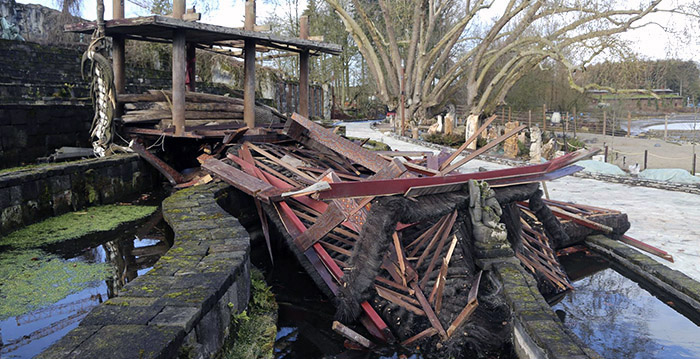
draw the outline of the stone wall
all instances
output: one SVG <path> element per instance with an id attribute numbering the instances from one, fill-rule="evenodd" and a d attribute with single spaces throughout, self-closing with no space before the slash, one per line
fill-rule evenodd
<path id="1" fill-rule="evenodd" d="M 211 358 L 219 351 L 229 334 L 231 315 L 247 308 L 250 291 L 250 246 L 248 233 L 238 220 L 223 210 L 216 201 L 240 203 L 245 201 L 243 193 L 217 181 L 177 192 L 163 202 L 163 215 L 174 231 L 174 245 L 160 259 L 148 273 L 127 284 L 120 296 L 110 299 L 90 312 L 77 327 L 37 357 L 44 358 L 88 357 L 93 358 Z"/>
<path id="2" fill-rule="evenodd" d="M 46 165 L 30 169 L 0 174 L 0 235 L 29 224 L 37 222 L 49 217 L 80 209 L 92 205 L 113 203 L 129 195 L 136 195 L 153 188 L 155 171 L 135 154 L 129 154 L 51 165 Z"/>
<path id="3" fill-rule="evenodd" d="M 638 283 L 644 288 L 650 288 L 651 293 L 661 294 L 669 299 L 674 303 L 673 307 L 679 312 L 697 322 L 700 318 L 700 283 L 677 270 L 674 270 L 651 258 L 647 255 L 625 244 L 602 235 L 597 235 L 586 238 L 586 245 L 610 261 L 615 268 L 620 270 L 631 279 Z"/>
<path id="4" fill-rule="evenodd" d="M 64 15 L 59 11 L 44 6 L 33 4 L 24 4 L 18 3 L 14 0 L 0 0 L 0 17 L 4 17 L 9 23 L 17 25 L 19 29 L 19 34 L 27 41 L 45 44 L 66 43 L 77 43 L 89 41 L 89 37 L 82 36 L 78 34 L 65 33 L 63 30 L 63 24 L 69 22 L 76 22 L 82 19 L 68 15 Z"/>

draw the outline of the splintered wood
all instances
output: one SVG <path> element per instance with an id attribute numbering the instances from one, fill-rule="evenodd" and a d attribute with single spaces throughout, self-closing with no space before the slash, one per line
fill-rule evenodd
<path id="1" fill-rule="evenodd" d="M 270 243 L 269 215 L 276 215 L 297 248 L 307 259 L 328 291 L 336 295 L 344 284 L 344 275 L 351 264 L 374 199 L 383 196 L 400 195 L 412 198 L 463 190 L 465 184 L 473 179 L 496 183 L 502 186 L 540 181 L 578 170 L 571 164 L 591 153 L 582 151 L 569 154 L 547 163 L 517 168 L 446 176 L 452 170 L 521 130 L 517 128 L 489 143 L 486 149 L 473 151 L 466 155 L 466 159 L 456 160 L 463 148 L 453 155 L 418 152 L 382 153 L 371 152 L 319 125 L 296 114 L 284 126 L 282 142 L 250 138 L 261 132 L 249 130 L 243 135 L 229 134 L 205 156 L 200 157 L 204 169 L 254 198 L 268 247 Z M 460 213 L 455 208 L 428 223 L 398 223 L 392 233 L 377 233 L 376 236 L 386 236 L 390 244 L 381 262 L 381 268 L 371 288 L 376 297 L 425 319 L 425 328 L 415 328 L 414 336 L 403 341 L 407 345 L 438 334 L 443 342 L 456 333 L 478 307 L 477 299 L 481 274 L 463 272 L 468 266 L 459 238 L 471 238 L 462 225 L 456 225 Z M 544 234 L 526 223 L 523 227 L 524 249 L 518 255 L 526 267 L 552 281 L 557 288 L 569 288 L 568 280 L 561 270 Z M 393 334 L 386 323 L 370 303 L 365 301 L 360 304 L 364 314 L 361 321 L 372 335 L 383 341 L 393 341 Z M 210 97 L 194 96 L 190 110 L 207 112 L 237 110 L 235 99 L 213 104 Z M 127 98 L 135 103 L 139 100 L 167 102 L 168 92 L 152 92 Z M 367 348 L 370 342 L 339 323 L 334 328 L 350 339 Z M 458 281 L 464 302 L 445 297 L 446 289 Z M 450 308 L 460 307 L 461 311 L 443 315 L 446 300 Z M 229 149 L 225 156 L 223 146 L 234 146 L 238 152 Z M 464 275 L 474 279 L 465 282 Z M 154 111 L 162 111 L 157 103 Z"/>

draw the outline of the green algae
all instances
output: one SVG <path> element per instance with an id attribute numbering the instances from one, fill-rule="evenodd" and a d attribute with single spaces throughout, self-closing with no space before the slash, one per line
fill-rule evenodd
<path id="1" fill-rule="evenodd" d="M 265 283 L 262 273 L 254 268 L 251 272 L 251 296 L 247 311 L 232 315 L 232 324 L 236 330 L 230 339 L 221 352 L 220 359 L 231 359 L 235 358 L 252 359 L 272 358 L 275 338 L 277 333 L 276 320 L 276 315 L 278 307 L 270 287 Z"/>
<path id="2" fill-rule="evenodd" d="M 0 246 L 9 246 L 19 249 L 25 249 L 34 248 L 79 238 L 95 233 L 112 231 L 118 228 L 121 224 L 135 221 L 148 217 L 156 211 L 157 206 L 113 205 L 90 207 L 82 211 L 69 213 L 59 216 L 50 218 L 41 222 L 20 229 L 0 238 Z"/>
<path id="3" fill-rule="evenodd" d="M 110 273 L 110 266 L 105 263 L 95 264 L 67 261 L 39 250 L 21 250 L 0 253 L 0 320 L 19 315 L 50 305 L 64 298 L 70 294 L 78 292 L 86 288 L 92 283 L 106 279 Z"/>

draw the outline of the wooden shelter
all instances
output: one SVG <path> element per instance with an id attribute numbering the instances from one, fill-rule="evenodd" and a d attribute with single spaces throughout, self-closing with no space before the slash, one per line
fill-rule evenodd
<path id="1" fill-rule="evenodd" d="M 199 15 L 192 10 L 185 11 L 185 0 L 174 0 L 172 16 L 151 16 L 131 18 L 124 18 L 123 0 L 114 0 L 114 19 L 105 22 L 105 35 L 113 38 L 113 62 L 117 95 L 124 94 L 125 73 L 124 68 L 124 43 L 125 39 L 142 41 L 172 43 L 172 118 L 175 129 L 174 136 L 181 136 L 185 134 L 185 114 L 186 91 L 194 91 L 195 65 L 195 48 L 221 46 L 235 48 L 243 48 L 244 60 L 244 107 L 243 116 L 246 126 L 251 128 L 255 127 L 255 54 L 257 50 L 276 49 L 300 54 L 300 68 L 299 113 L 308 117 L 309 87 L 308 75 L 309 71 L 309 56 L 322 53 L 339 54 L 342 50 L 341 46 L 308 39 L 308 18 L 302 17 L 301 25 L 301 38 L 290 38 L 255 31 L 255 0 L 246 0 L 245 29 L 240 29 L 208 24 L 198 23 Z M 68 32 L 91 33 L 98 27 L 94 21 L 65 25 Z M 186 77 L 190 80 L 186 89 Z"/>

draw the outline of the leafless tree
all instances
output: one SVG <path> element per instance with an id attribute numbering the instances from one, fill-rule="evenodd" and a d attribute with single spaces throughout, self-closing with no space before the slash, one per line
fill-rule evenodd
<path id="1" fill-rule="evenodd" d="M 621 43 L 616 35 L 642 25 L 640 20 L 656 10 L 662 0 L 644 1 L 559 0 L 475 0 L 378 0 L 378 9 L 369 0 L 352 0 L 353 8 L 349 12 L 336 0 L 326 0 L 341 18 L 366 61 L 370 73 L 375 79 L 378 97 L 391 108 L 399 108 L 401 88 L 405 89 L 407 117 L 420 121 L 440 111 L 459 89 L 462 96 L 457 103 L 468 106 L 473 115 L 488 111 L 503 100 L 509 89 L 531 68 L 553 62 L 561 63 L 570 74 L 570 85 L 582 92 L 586 87 L 575 83 L 573 75 L 602 53 L 614 53 Z"/>

